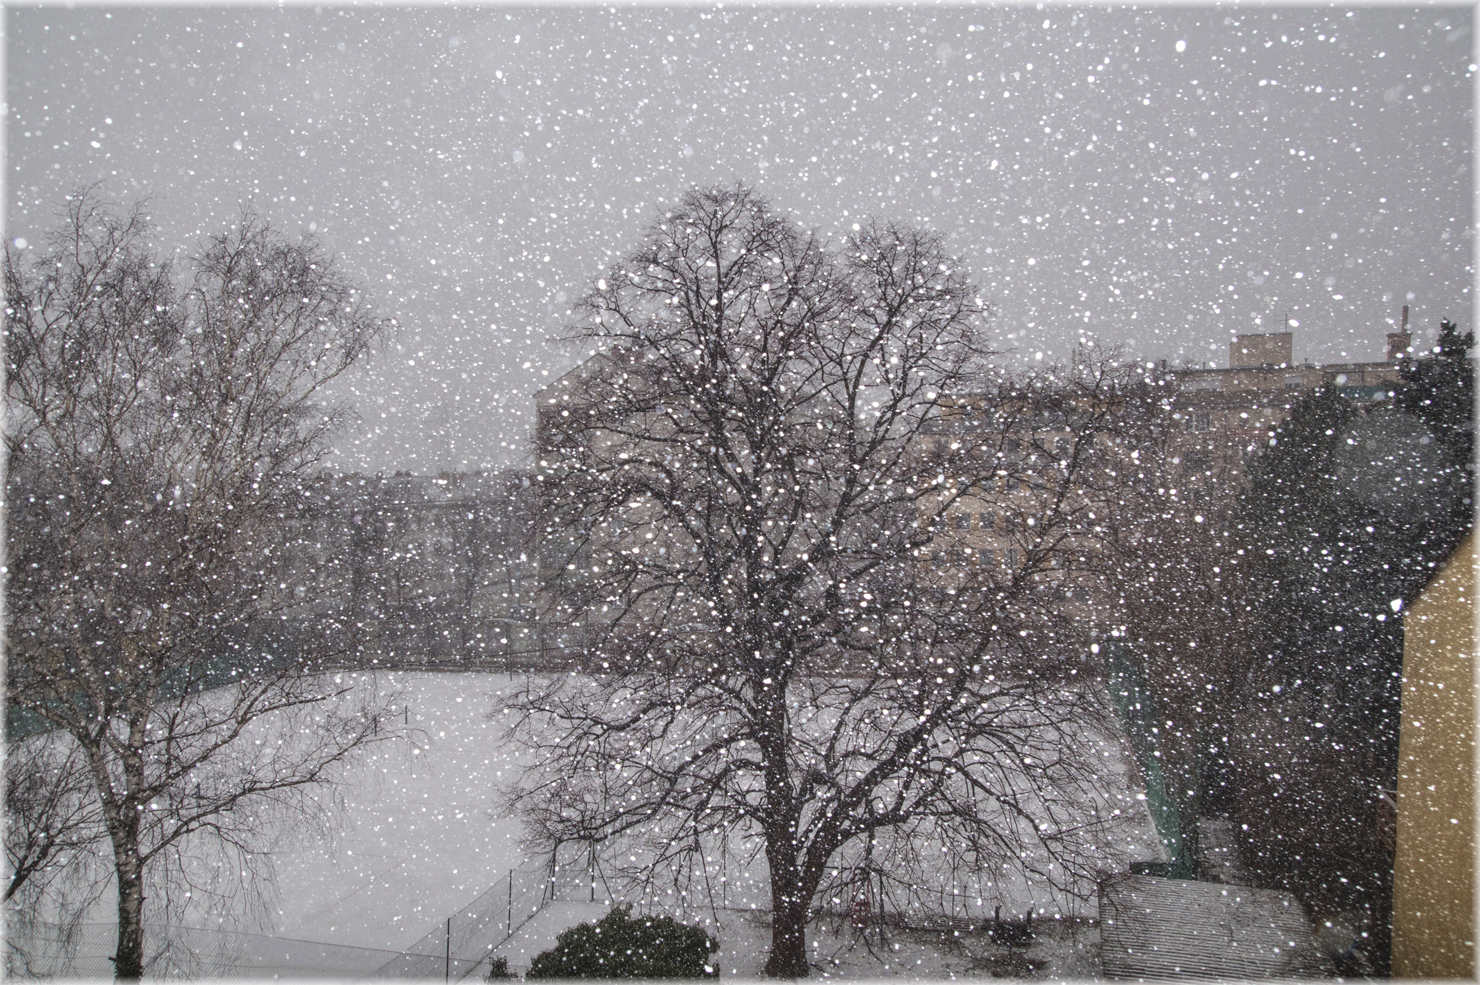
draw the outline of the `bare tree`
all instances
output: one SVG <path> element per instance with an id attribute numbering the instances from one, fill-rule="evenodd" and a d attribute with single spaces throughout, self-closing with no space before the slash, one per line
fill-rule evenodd
<path id="1" fill-rule="evenodd" d="M 698 886 L 721 845 L 762 858 L 769 877 L 773 931 L 767 974 L 807 976 L 806 926 L 816 903 L 880 873 L 905 892 L 950 872 L 1031 872 L 1047 886 L 1082 894 L 1114 856 L 1103 759 L 1093 741 L 1104 705 L 1070 596 L 1075 552 L 1091 551 L 1119 483 L 1120 438 L 1131 407 L 1156 406 L 1139 377 L 1096 365 L 1015 379 L 992 369 L 982 330 L 985 309 L 959 267 L 931 236 L 890 226 L 863 227 L 836 251 L 745 189 L 691 192 L 583 301 L 592 360 L 540 395 L 540 454 L 547 508 L 545 559 L 553 610 L 585 634 L 587 673 L 536 683 L 507 706 L 514 733 L 536 751 L 536 764 L 511 798 L 543 848 L 578 839 L 604 849 L 608 866 L 639 882 Z M 976 539 L 954 533 L 961 515 L 993 528 Z"/>
<path id="2" fill-rule="evenodd" d="M 204 244 L 183 287 L 174 268 L 145 245 L 151 230 L 140 211 L 118 212 L 90 189 L 69 198 L 62 227 L 38 256 L 6 247 L 6 373 L 8 698 L 75 742 L 111 853 L 118 900 L 117 977 L 130 980 L 143 974 L 146 888 L 168 873 L 200 905 L 214 893 L 229 895 L 243 864 L 260 859 L 274 812 L 312 812 L 310 789 L 374 734 L 376 706 L 314 670 L 334 651 L 340 626 L 295 618 L 307 609 L 293 588 L 316 583 L 311 573 L 293 569 L 288 519 L 299 509 L 309 471 L 320 463 L 347 413 L 325 403 L 325 387 L 365 356 L 384 327 L 314 243 L 289 244 L 254 216 Z M 192 853 L 204 845 L 226 852 L 236 866 L 194 869 Z"/>
<path id="3" fill-rule="evenodd" d="M 91 791 L 85 763 L 75 745 L 25 740 L 8 744 L 5 759 L 5 799 L 7 819 L 5 831 L 7 883 L 4 901 L 9 902 L 25 884 L 40 873 L 55 869 L 57 861 L 75 852 L 89 852 L 97 843 L 101 834 L 101 817 Z"/>
<path id="4" fill-rule="evenodd" d="M 90 911 L 107 889 L 110 874 L 101 812 L 81 750 L 69 738 L 52 735 L 16 736 L 14 720 L 5 753 L 6 932 L 4 967 L 8 975 L 33 975 L 48 967 L 47 957 L 75 947 Z"/>

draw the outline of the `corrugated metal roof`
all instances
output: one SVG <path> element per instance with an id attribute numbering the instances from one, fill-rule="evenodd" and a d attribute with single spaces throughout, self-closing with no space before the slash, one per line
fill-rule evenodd
<path id="1" fill-rule="evenodd" d="M 1103 973 L 1109 979 L 1182 979 L 1207 980 L 1332 977 L 1336 970 L 1314 942 L 1303 907 L 1289 893 L 1238 886 L 1124 874 L 1100 885 L 1101 950 Z"/>

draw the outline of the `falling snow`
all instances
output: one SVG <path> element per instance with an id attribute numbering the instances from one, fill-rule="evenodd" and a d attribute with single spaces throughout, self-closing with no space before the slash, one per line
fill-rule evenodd
<path id="1" fill-rule="evenodd" d="M 1162 925 L 1192 936 L 1164 952 L 1206 976 L 1452 974 L 1402 960 L 1402 921 L 1427 870 L 1403 860 L 1404 803 L 1452 814 L 1445 758 L 1418 763 L 1411 712 L 1422 707 L 1431 736 L 1466 716 L 1441 660 L 1410 674 L 1412 640 L 1453 651 L 1433 615 L 1446 567 L 1473 519 L 1473 13 L 1467 8 L 1088 7 L 1030 6 L 38 7 L 6 11 L 7 501 L 7 923 L 7 974 L 111 973 L 123 885 L 149 943 L 183 941 L 151 975 L 253 966 L 259 973 L 485 975 L 494 956 L 521 973 L 562 929 L 625 901 L 706 927 L 722 976 L 941 977 L 1158 976 L 1137 933 Z M 132 817 L 173 846 L 124 880 L 118 834 Z M 72 750 L 94 707 L 128 694 L 115 713 L 94 765 Z M 121 814 L 107 793 L 150 774 L 153 794 Z M 215 345 L 238 320 L 271 345 Z M 262 674 L 280 688 L 228 714 Z M 222 434 L 260 451 L 209 458 Z M 68 254 L 69 229 L 112 232 Z"/>
<path id="2" fill-rule="evenodd" d="M 1232 332 L 1277 331 L 1288 313 L 1304 325 L 1296 358 L 1325 362 L 1379 357 L 1374 340 L 1407 302 L 1418 325 L 1469 313 L 1472 20 L 1467 11 L 1044 8 L 838 9 L 581 8 L 360 10 L 290 6 L 275 10 L 99 9 L 14 10 L 9 17 L 9 233 L 35 241 L 63 192 L 99 180 L 120 196 L 148 195 L 168 245 L 182 250 L 250 204 L 288 232 L 315 232 L 404 324 L 403 334 L 357 385 L 365 431 L 341 448 L 347 468 L 469 469 L 516 461 L 526 445 L 531 390 L 580 356 L 557 342 L 569 306 L 659 211 L 691 185 L 750 183 L 806 224 L 837 236 L 864 214 L 932 228 L 990 289 L 1000 347 L 1065 359 L 1083 331 L 1147 359 L 1218 360 Z"/>

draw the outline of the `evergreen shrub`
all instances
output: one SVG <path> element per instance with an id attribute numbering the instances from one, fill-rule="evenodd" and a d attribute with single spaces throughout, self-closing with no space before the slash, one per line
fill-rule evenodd
<path id="1" fill-rule="evenodd" d="M 717 977 L 717 969 L 707 962 L 708 955 L 718 950 L 718 943 L 702 929 L 681 924 L 669 917 L 631 916 L 630 905 L 616 907 L 596 924 L 582 924 L 560 933 L 555 946 L 535 957 L 525 979 L 621 978 L 682 979 Z"/>

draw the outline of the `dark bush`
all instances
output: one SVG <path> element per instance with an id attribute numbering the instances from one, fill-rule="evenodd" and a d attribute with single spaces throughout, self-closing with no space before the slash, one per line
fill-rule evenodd
<path id="1" fill-rule="evenodd" d="M 632 917 L 629 906 L 619 906 L 595 924 L 581 924 L 558 935 L 555 947 L 535 957 L 525 979 L 619 978 L 679 979 L 717 977 L 717 970 L 707 963 L 707 957 L 718 949 L 718 943 L 700 928 L 683 925 L 668 917 Z"/>

